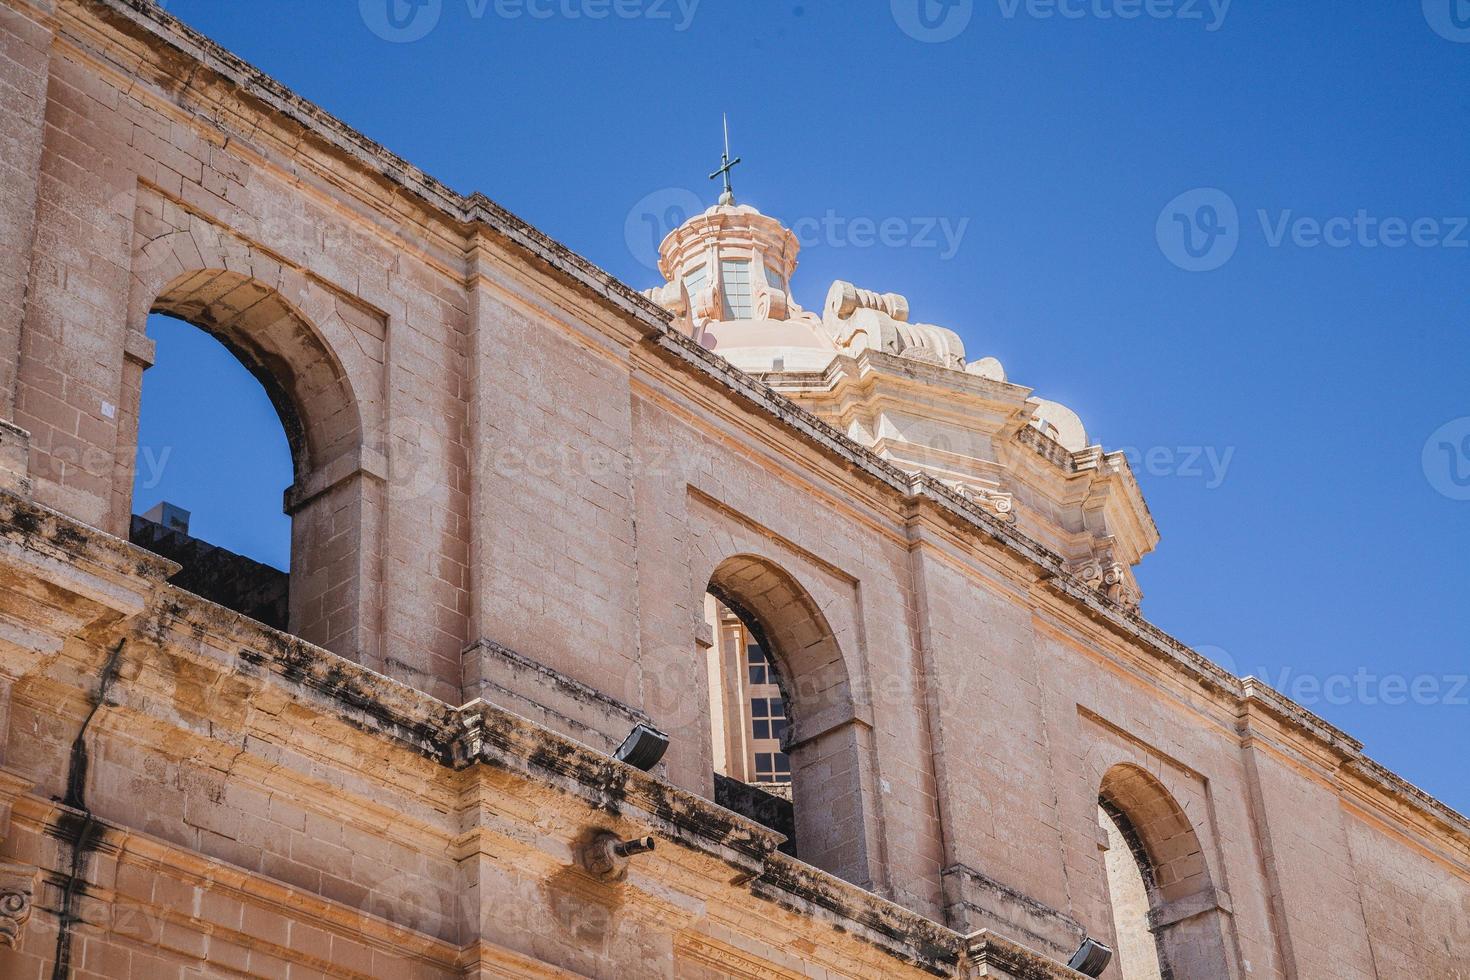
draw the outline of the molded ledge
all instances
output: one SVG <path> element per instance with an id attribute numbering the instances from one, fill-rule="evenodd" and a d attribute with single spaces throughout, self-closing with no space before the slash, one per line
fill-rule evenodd
<path id="1" fill-rule="evenodd" d="M 1148 929 L 1155 932 L 1204 914 L 1218 910 L 1227 914 L 1233 914 L 1230 897 L 1223 889 L 1211 888 L 1199 893 L 1183 898 L 1149 911 L 1148 916 Z"/>
<path id="2" fill-rule="evenodd" d="M 636 724 L 655 725 L 651 718 L 642 711 L 526 656 L 487 639 L 480 639 L 462 651 L 461 699 L 467 703 L 479 699 L 509 708 L 526 717 L 606 751 L 612 751 Z"/>

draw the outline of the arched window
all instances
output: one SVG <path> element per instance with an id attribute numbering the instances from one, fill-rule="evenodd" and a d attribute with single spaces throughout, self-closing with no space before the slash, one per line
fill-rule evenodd
<path id="1" fill-rule="evenodd" d="M 813 598 L 789 573 L 767 560 L 751 555 L 738 555 L 720 562 L 707 586 L 706 617 L 716 641 L 709 653 L 714 781 L 717 801 L 794 837 L 787 849 L 804 861 L 864 887 L 872 887 L 867 836 L 871 825 L 862 788 L 871 749 L 869 729 L 857 716 L 846 664 L 830 624 Z"/>
<path id="2" fill-rule="evenodd" d="M 150 512 L 133 521 L 135 541 L 184 565 L 174 583 L 251 617 L 358 660 L 372 654 L 363 609 L 371 605 L 369 589 L 376 573 L 369 531 L 380 502 L 364 477 L 363 456 L 368 452 L 356 398 L 342 365 L 316 328 L 274 287 L 238 272 L 210 269 L 183 273 L 165 285 L 150 307 L 157 340 L 158 374 L 144 373 L 138 409 L 140 440 L 135 472 L 133 510 Z M 241 464 L 255 439 L 283 439 L 289 451 L 288 488 L 279 493 L 279 475 L 253 474 L 248 495 L 239 483 L 206 492 L 204 482 L 185 482 L 160 494 L 155 469 L 167 446 L 157 445 L 155 410 L 196 415 L 194 420 L 173 419 L 176 430 L 214 439 L 243 453 L 230 464 Z M 183 321 L 213 338 L 258 383 L 245 405 L 208 416 L 219 390 L 199 391 L 202 365 L 211 377 L 228 378 L 218 346 L 190 334 L 182 325 L 163 327 L 158 314 Z M 194 404 L 181 404 L 163 392 L 180 369 L 196 386 Z M 289 555 L 248 537 L 247 531 L 274 528 L 277 535 L 289 524 Z M 175 474 L 187 476 L 186 459 L 173 456 Z M 272 427 L 260 403 L 261 393 L 275 413 Z M 208 434 L 185 422 L 211 419 Z M 174 356 L 190 359 L 190 363 L 167 365 Z M 186 528 L 180 511 L 190 511 Z M 161 501 L 175 507 L 153 509 Z"/>
<path id="3" fill-rule="evenodd" d="M 1150 865 L 1135 832 L 1124 814 L 1102 801 L 1098 809 L 1098 819 L 1106 835 L 1108 847 L 1105 859 L 1108 890 L 1112 909 L 1116 946 L 1117 968 L 1123 980 L 1163 980 L 1163 971 L 1154 937 L 1149 927 L 1148 914 L 1153 903 L 1151 896 L 1156 890 Z"/>
<path id="4" fill-rule="evenodd" d="M 1113 766 L 1104 777 L 1099 794 L 1099 819 L 1109 842 L 1105 859 L 1110 902 L 1113 913 L 1118 965 L 1124 980 L 1184 980 L 1230 976 L 1228 900 L 1214 882 L 1199 837 L 1182 808 L 1158 779 L 1134 765 Z"/>
<path id="5" fill-rule="evenodd" d="M 289 616 L 290 518 L 282 512 L 282 495 L 292 482 L 292 456 L 283 426 L 263 387 L 218 340 L 182 320 L 155 314 L 148 320 L 148 335 L 155 343 L 155 364 L 145 374 L 134 471 L 131 541 L 183 565 L 173 579 L 175 585 L 279 629 L 287 629 Z"/>
<path id="6" fill-rule="evenodd" d="M 781 850 L 793 855 L 797 854 L 790 758 L 783 745 L 789 726 L 779 669 L 762 640 L 758 625 L 713 596 L 706 594 L 706 621 L 716 641 L 708 653 L 715 801 L 787 836 Z"/>

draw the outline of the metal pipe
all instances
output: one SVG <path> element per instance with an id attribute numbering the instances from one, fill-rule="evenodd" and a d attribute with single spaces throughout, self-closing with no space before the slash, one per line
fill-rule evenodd
<path id="1" fill-rule="evenodd" d="M 614 853 L 620 857 L 629 857 L 633 855 L 654 851 L 655 847 L 655 840 L 651 835 L 635 838 L 615 844 L 612 849 Z"/>

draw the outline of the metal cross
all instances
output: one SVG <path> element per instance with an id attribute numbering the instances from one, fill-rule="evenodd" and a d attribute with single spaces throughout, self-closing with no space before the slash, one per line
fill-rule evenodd
<path id="1" fill-rule="evenodd" d="M 722 120 L 724 127 L 724 152 L 722 156 L 722 167 L 709 175 L 710 180 L 723 176 L 724 189 L 719 199 L 719 203 L 723 205 L 734 205 L 734 199 L 730 176 L 731 169 L 742 160 L 738 157 L 731 159 L 729 147 L 728 120 L 722 112 Z"/>

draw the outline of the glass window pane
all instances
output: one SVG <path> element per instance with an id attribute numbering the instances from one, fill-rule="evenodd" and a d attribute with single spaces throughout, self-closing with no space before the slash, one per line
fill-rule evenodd
<path id="1" fill-rule="evenodd" d="M 708 269 L 702 265 L 686 273 L 684 280 L 685 287 L 691 296 L 707 285 L 708 277 Z"/>
<path id="2" fill-rule="evenodd" d="M 767 683 L 767 673 L 765 665 L 755 664 L 749 665 L 749 683 L 753 685 L 762 685 Z"/>
<path id="3" fill-rule="evenodd" d="M 776 289 L 784 292 L 788 291 L 785 280 L 778 268 L 768 262 L 765 266 L 765 271 L 767 282 Z"/>
<path id="4" fill-rule="evenodd" d="M 728 320 L 751 318 L 753 312 L 750 273 L 750 264 L 748 260 L 721 260 L 721 275 L 724 303 L 723 317 Z"/>

